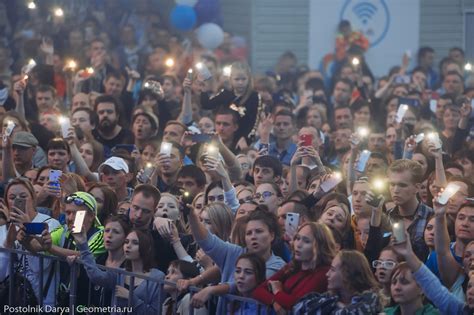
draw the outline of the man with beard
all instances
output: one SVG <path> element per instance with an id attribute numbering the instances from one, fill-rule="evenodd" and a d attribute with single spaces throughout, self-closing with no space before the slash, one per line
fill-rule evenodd
<path id="1" fill-rule="evenodd" d="M 134 144 L 134 139 L 133 134 L 130 130 L 126 129 L 119 125 L 120 109 L 118 100 L 112 96 L 107 95 L 103 95 L 96 98 L 94 109 L 99 119 L 99 125 L 93 132 L 94 138 L 110 150 L 112 148 L 118 144 Z"/>

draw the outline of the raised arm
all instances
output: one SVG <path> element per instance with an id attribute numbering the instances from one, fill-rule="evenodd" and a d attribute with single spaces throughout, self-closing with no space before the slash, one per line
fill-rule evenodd
<path id="1" fill-rule="evenodd" d="M 182 108 L 178 118 L 179 121 L 186 125 L 190 124 L 192 121 L 192 83 L 191 79 L 187 78 L 185 78 L 183 84 L 184 95 L 182 104 Z"/>
<path id="2" fill-rule="evenodd" d="M 431 155 L 434 157 L 435 161 L 435 181 L 439 187 L 447 187 L 445 186 L 449 183 L 447 181 L 443 163 L 441 147 L 440 149 L 436 149 L 434 145 L 430 143 L 428 149 Z"/>
<path id="3" fill-rule="evenodd" d="M 462 272 L 461 267 L 456 261 L 451 252 L 450 247 L 450 239 L 447 225 L 446 214 L 446 206 L 438 203 L 436 198 L 433 201 L 433 207 L 435 211 L 435 248 L 437 255 L 437 259 L 441 280 L 444 285 L 449 288 L 453 285 L 460 272 Z"/>
<path id="4" fill-rule="evenodd" d="M 91 172 L 85 161 L 79 151 L 76 144 L 76 140 L 77 138 L 75 133 L 74 128 L 70 128 L 69 131 L 67 140 L 69 144 L 71 153 L 71 157 L 74 162 L 76 166 L 76 170 L 78 175 L 85 177 L 89 181 L 93 182 L 97 182 L 98 180 L 97 176 Z"/>
<path id="5" fill-rule="evenodd" d="M 406 231 L 406 241 L 402 243 L 393 244 L 393 248 L 395 252 L 404 258 L 413 274 L 415 279 L 429 300 L 433 302 L 436 307 L 440 310 L 442 314 L 463 314 L 462 311 L 465 304 L 452 294 L 439 280 L 418 258 L 413 251 L 409 235 Z"/>
<path id="6" fill-rule="evenodd" d="M 15 168 L 13 163 L 12 152 L 12 142 L 11 137 L 4 135 L 3 134 L 2 145 L 2 181 L 6 183 L 9 180 L 16 177 Z"/>

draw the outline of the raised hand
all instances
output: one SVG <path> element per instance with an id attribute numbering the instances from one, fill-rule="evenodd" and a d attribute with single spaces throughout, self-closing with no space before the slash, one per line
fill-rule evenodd
<path id="1" fill-rule="evenodd" d="M 446 213 L 446 205 L 443 205 L 438 202 L 439 195 L 441 194 L 443 190 L 442 189 L 440 193 L 438 193 L 438 197 L 433 198 L 433 209 L 436 216 L 441 217 L 439 216 L 444 216 Z"/>
<path id="2" fill-rule="evenodd" d="M 404 150 L 406 152 L 413 152 L 415 149 L 417 144 L 415 140 L 415 136 L 411 135 L 413 136 L 408 137 L 405 141 Z"/>

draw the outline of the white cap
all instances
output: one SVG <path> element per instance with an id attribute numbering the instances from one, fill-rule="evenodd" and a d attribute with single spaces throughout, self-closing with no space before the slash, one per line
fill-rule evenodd
<path id="1" fill-rule="evenodd" d="M 122 158 L 118 157 L 111 157 L 108 159 L 103 163 L 99 166 L 98 171 L 101 172 L 105 166 L 108 166 L 118 171 L 123 171 L 126 173 L 130 172 L 129 171 L 129 168 L 126 162 Z"/>

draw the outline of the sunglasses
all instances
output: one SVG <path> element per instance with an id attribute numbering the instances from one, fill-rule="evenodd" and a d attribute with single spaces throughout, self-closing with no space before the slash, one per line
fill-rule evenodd
<path id="1" fill-rule="evenodd" d="M 375 268 L 379 267 L 379 266 L 383 268 L 391 270 L 391 269 L 396 268 L 394 267 L 398 264 L 396 262 L 390 261 L 374 260 L 372 263 L 372 267 Z"/>
<path id="2" fill-rule="evenodd" d="M 72 196 L 66 196 L 64 202 L 67 204 L 75 203 L 73 204 L 77 206 L 81 206 L 85 205 L 88 209 L 92 211 L 92 207 L 84 200 L 78 197 Z"/>
<path id="3" fill-rule="evenodd" d="M 275 193 L 267 191 L 266 191 L 262 193 L 255 193 L 253 197 L 254 199 L 258 199 L 257 200 L 262 198 L 263 196 L 263 199 L 267 199 L 274 195 L 275 195 Z"/>

